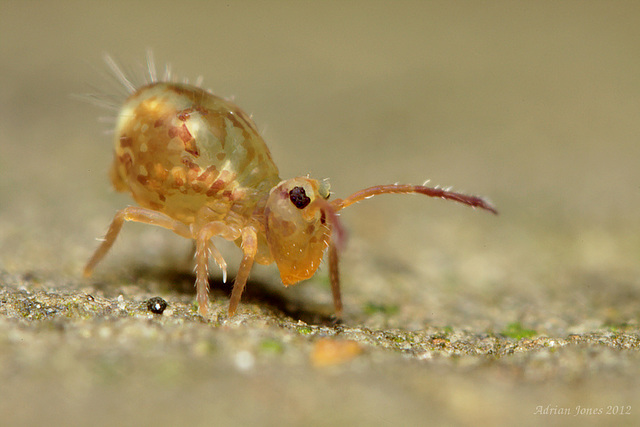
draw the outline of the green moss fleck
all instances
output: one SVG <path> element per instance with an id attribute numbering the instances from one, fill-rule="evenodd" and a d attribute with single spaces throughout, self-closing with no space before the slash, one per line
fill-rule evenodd
<path id="1" fill-rule="evenodd" d="M 387 315 L 391 315 L 395 314 L 399 312 L 399 308 L 397 305 L 389 304 L 390 305 L 371 303 L 373 302 L 367 302 L 363 309 L 364 313 L 368 315 L 372 315 L 377 313 L 381 313 Z"/>
<path id="2" fill-rule="evenodd" d="M 284 348 L 281 342 L 274 339 L 264 339 L 260 344 L 260 350 L 265 353 L 274 354 L 279 354 L 283 352 Z"/>
<path id="3" fill-rule="evenodd" d="M 538 333 L 534 330 L 524 328 L 519 322 L 514 322 L 507 325 L 506 329 L 501 332 L 501 335 L 511 338 L 515 339 L 530 338 L 538 334 Z"/>
<path id="4" fill-rule="evenodd" d="M 309 326 L 305 326 L 303 327 L 299 327 L 297 328 L 297 332 L 303 335 L 307 335 L 312 333 L 313 332 L 312 328 L 308 327 Z"/>

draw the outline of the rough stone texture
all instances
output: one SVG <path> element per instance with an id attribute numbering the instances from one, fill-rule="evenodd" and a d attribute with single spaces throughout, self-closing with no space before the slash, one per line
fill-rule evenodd
<path id="1" fill-rule="evenodd" d="M 5 3 L 0 4 L 0 391 L 2 425 L 426 425 L 565 425 L 569 424 L 638 425 L 638 401 L 640 293 L 639 187 L 640 9 L 634 2 L 545 2 L 339 4 L 337 5 L 158 3 Z M 147 47 L 154 49 L 158 63 L 170 60 L 179 76 L 204 76 L 206 85 L 252 112 L 284 177 L 310 173 L 317 178 L 329 177 L 337 197 L 377 183 L 425 181 L 490 196 L 501 212 L 499 217 L 423 197 L 386 196 L 360 203 L 341 214 L 350 236 L 342 257 L 345 321 L 334 322 L 326 268 L 300 287 L 282 288 L 274 266 L 255 268 L 236 317 L 225 316 L 230 289 L 214 272 L 211 316 L 205 320 L 195 313 L 189 243 L 163 230 L 127 223 L 115 247 L 90 279 L 81 279 L 80 271 L 115 211 L 132 201 L 110 190 L 106 174 L 113 148 L 96 117 L 105 113 L 68 95 L 98 90 L 112 95 L 118 91 L 105 77 L 100 52 L 109 51 L 135 73 Z M 240 251 L 225 244 L 219 246 L 235 272 Z M 152 314 L 146 301 L 157 296 L 168 302 L 163 314 Z"/>

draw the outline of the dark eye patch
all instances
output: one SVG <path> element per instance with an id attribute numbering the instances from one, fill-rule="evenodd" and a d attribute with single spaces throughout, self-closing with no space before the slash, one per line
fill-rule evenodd
<path id="1" fill-rule="evenodd" d="M 307 196 L 305 191 L 303 187 L 297 186 L 292 189 L 289 193 L 289 197 L 291 201 L 298 209 L 302 209 L 308 205 L 312 200 Z"/>

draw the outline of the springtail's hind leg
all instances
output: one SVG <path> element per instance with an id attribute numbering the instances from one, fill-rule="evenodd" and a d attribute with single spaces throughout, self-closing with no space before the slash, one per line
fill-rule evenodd
<path id="1" fill-rule="evenodd" d="M 227 265 L 222 256 L 212 243 L 211 238 L 218 235 L 228 240 L 232 241 L 240 237 L 240 232 L 221 221 L 215 221 L 207 224 L 199 230 L 196 239 L 196 248 L 195 252 L 196 266 L 196 285 L 197 301 L 199 308 L 199 313 L 205 317 L 208 312 L 208 306 L 209 302 L 208 293 L 209 289 L 208 276 L 208 262 L 209 256 L 212 256 L 223 272 L 223 280 L 226 280 L 226 267 Z"/>
<path id="2" fill-rule="evenodd" d="M 257 233 L 254 227 L 250 226 L 244 228 L 242 231 L 242 242 L 243 258 L 237 274 L 232 292 L 229 307 L 229 316 L 233 316 L 239 303 L 257 252 L 258 244 L 257 237 Z"/>
<path id="3" fill-rule="evenodd" d="M 127 207 L 117 212 L 113 219 L 109 228 L 102 242 L 84 268 L 84 277 L 90 276 L 94 268 L 102 259 L 113 245 L 125 221 L 130 221 L 156 225 L 173 231 L 183 237 L 192 238 L 189 228 L 184 224 L 171 218 L 165 214 L 152 210 L 140 207 Z"/>
<path id="4" fill-rule="evenodd" d="M 339 265 L 339 258 L 337 246 L 332 240 L 328 247 L 329 263 L 329 272 L 335 312 L 336 318 L 341 318 L 343 306 L 342 306 L 340 286 Z"/>

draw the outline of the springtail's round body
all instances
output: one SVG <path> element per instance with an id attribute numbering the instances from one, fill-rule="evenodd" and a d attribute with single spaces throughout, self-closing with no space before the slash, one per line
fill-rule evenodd
<path id="1" fill-rule="evenodd" d="M 196 284 L 199 312 L 206 316 L 208 309 L 208 263 L 211 256 L 220 267 L 226 281 L 226 263 L 210 239 L 217 236 L 234 242 L 242 249 L 243 257 L 235 281 L 229 306 L 229 315 L 234 315 L 254 261 L 266 265 L 275 262 L 284 285 L 291 285 L 313 276 L 328 247 L 330 274 L 336 316 L 342 313 L 338 267 L 338 249 L 345 237 L 336 212 L 360 200 L 384 193 L 416 193 L 453 200 L 497 213 L 490 203 L 481 198 L 430 187 L 407 185 L 385 185 L 366 188 L 344 199 L 329 200 L 329 182 L 303 177 L 281 180 L 268 148 L 248 115 L 234 104 L 196 86 L 168 81 L 157 81 L 151 59 L 149 71 L 150 82 L 135 88 L 111 59 L 106 60 L 130 93 L 119 111 L 115 133 L 115 154 L 110 176 L 116 190 L 130 193 L 139 206 L 125 208 L 117 212 L 103 241 L 85 267 L 84 274 L 88 277 L 113 244 L 125 220 L 161 226 L 195 242 Z"/>

